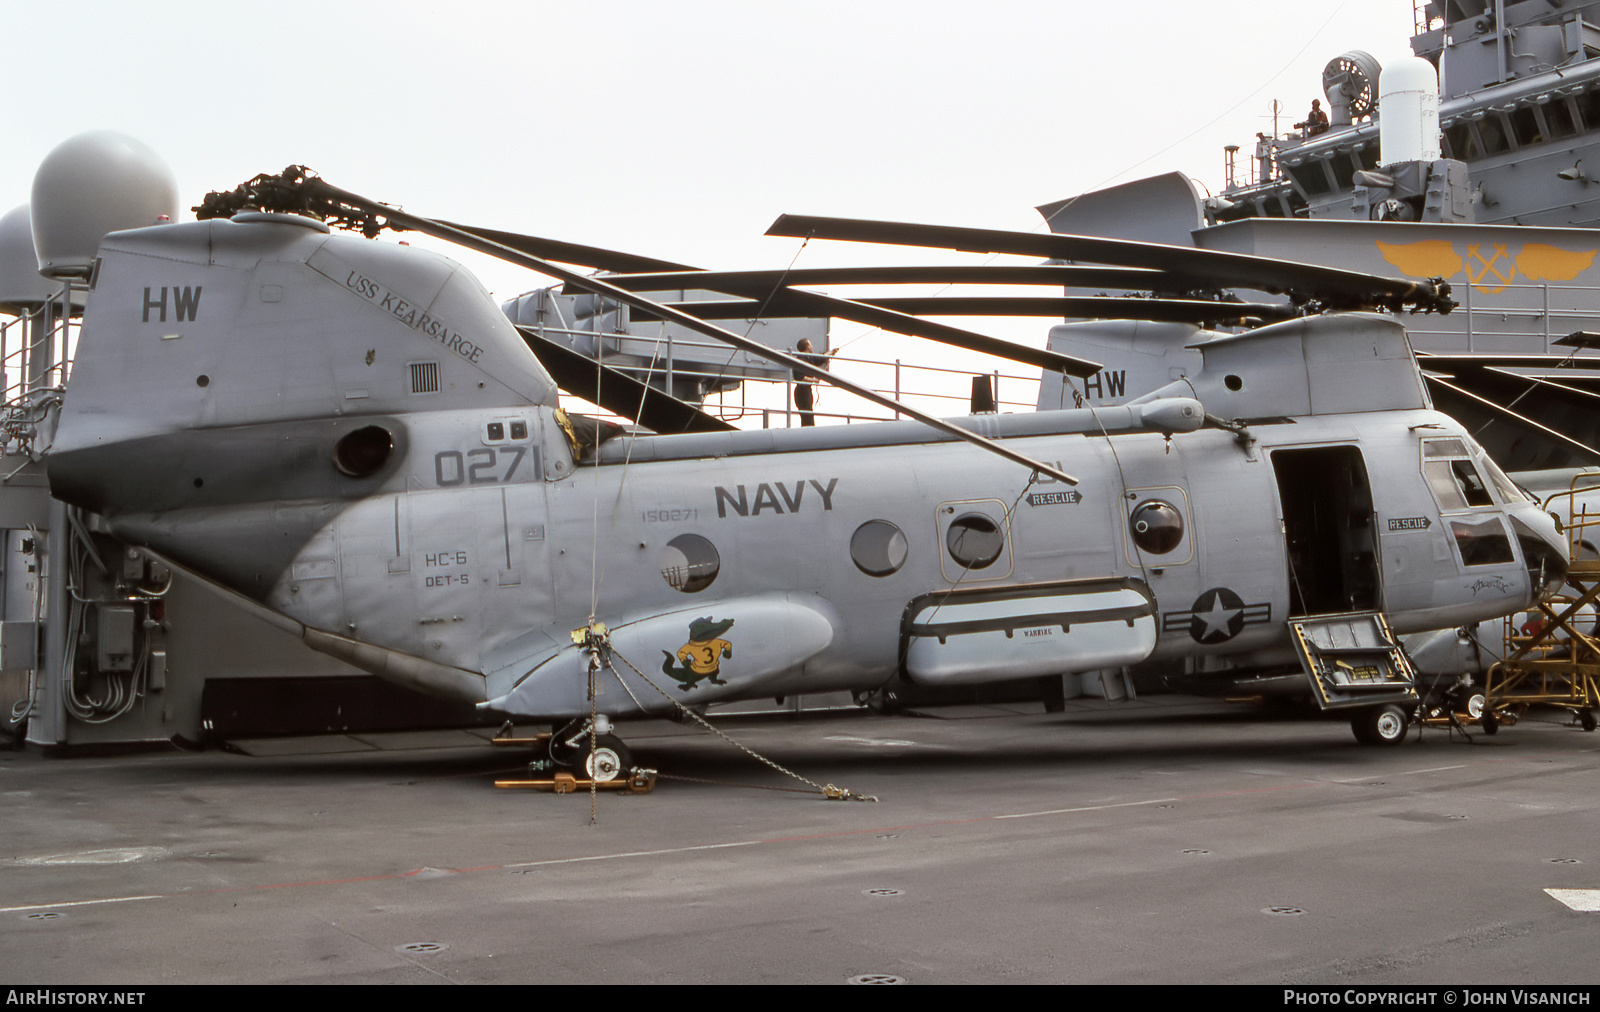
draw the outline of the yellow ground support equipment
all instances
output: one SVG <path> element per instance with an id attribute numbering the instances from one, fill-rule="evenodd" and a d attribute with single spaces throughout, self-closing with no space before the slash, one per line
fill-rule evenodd
<path id="1" fill-rule="evenodd" d="M 1567 582 L 1558 595 L 1537 604 L 1533 611 L 1520 613 L 1505 619 L 1505 659 L 1491 666 L 1487 674 L 1482 724 L 1486 734 L 1494 734 L 1501 725 L 1513 724 L 1535 703 L 1571 710 L 1585 731 L 1596 730 L 1596 709 L 1600 704 L 1600 637 L 1596 637 L 1596 603 L 1600 598 L 1600 553 L 1594 549 L 1600 534 L 1600 517 L 1581 496 L 1600 494 L 1599 475 L 1590 473 L 1574 477 L 1568 490 L 1545 499 L 1546 509 L 1555 501 L 1558 516 L 1564 504 L 1571 562 Z"/>
<path id="2" fill-rule="evenodd" d="M 656 787 L 657 771 L 643 768 L 635 768 L 628 771 L 626 777 L 605 781 L 580 780 L 567 772 L 558 772 L 548 779 L 521 779 L 495 780 L 495 787 L 499 788 L 543 790 L 557 794 L 564 794 L 587 791 L 591 788 L 635 794 L 649 793 Z"/>

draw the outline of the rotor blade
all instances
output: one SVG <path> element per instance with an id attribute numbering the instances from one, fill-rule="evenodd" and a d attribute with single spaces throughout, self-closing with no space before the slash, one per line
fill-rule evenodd
<path id="1" fill-rule="evenodd" d="M 1554 363 L 1548 358 L 1509 353 L 1432 354 L 1424 352 L 1418 355 L 1420 365 L 1435 372 L 1445 371 L 1458 386 L 1511 407 L 1521 404 L 1536 388 L 1545 394 L 1524 410 L 1551 412 L 1565 409 L 1568 415 L 1560 420 L 1559 427 L 1570 434 L 1593 428 L 1589 419 L 1600 419 L 1600 393 L 1579 384 L 1587 377 L 1577 371 L 1585 360 L 1600 368 L 1600 359 L 1576 360 L 1578 364 Z M 1598 374 L 1585 369 L 1591 379 Z"/>
<path id="2" fill-rule="evenodd" d="M 1041 349 L 1036 349 L 909 315 L 815 293 L 794 293 L 793 316 L 833 317 L 988 354 L 1053 372 L 1063 372 L 1079 378 L 1096 375 L 1099 364 Z M 753 278 L 706 284 L 702 281 L 716 275 L 681 265 L 530 236 L 438 222 L 533 256 L 628 272 L 634 278 L 640 270 L 659 272 L 652 276 L 676 279 L 697 278 L 692 287 L 760 300 L 773 293 L 782 280 L 782 272 L 727 272 L 729 279 L 745 273 Z M 758 316 L 772 315 L 758 309 Z"/>
<path id="3" fill-rule="evenodd" d="M 1520 428 L 1523 432 L 1535 434 L 1564 456 L 1559 460 L 1549 460 L 1547 454 L 1538 454 L 1536 458 L 1526 461 L 1504 452 L 1491 452 L 1497 461 L 1514 470 L 1546 469 L 1555 466 L 1565 466 L 1574 459 L 1585 464 L 1600 461 L 1600 453 L 1590 446 L 1508 407 L 1441 378 L 1425 377 L 1437 406 L 1467 424 L 1462 418 L 1465 407 L 1474 410 L 1487 419 L 1498 420 Z M 1485 442 L 1481 427 L 1478 438 Z M 1458 399 L 1459 403 L 1452 404 L 1451 399 Z"/>
<path id="4" fill-rule="evenodd" d="M 1234 303 L 1203 300 L 1090 297 L 1025 298 L 1020 297 L 931 297 L 916 298 L 868 299 L 867 303 L 911 314 L 969 316 L 1067 317 L 1102 320 L 1143 320 L 1163 322 L 1207 322 L 1253 318 L 1274 321 L 1291 319 L 1298 315 L 1294 307 L 1284 304 Z"/>
<path id="5" fill-rule="evenodd" d="M 306 194 L 326 200 L 336 201 L 382 216 L 389 224 L 431 235 L 523 266 L 633 307 L 650 311 L 675 324 L 716 339 L 784 366 L 796 375 L 810 377 L 825 382 L 983 448 L 1006 459 L 1070 485 L 1078 484 L 1077 479 L 1052 465 L 1034 459 L 995 440 L 988 439 L 849 380 L 843 379 L 800 359 L 668 307 L 663 306 L 594 277 L 586 277 L 538 257 L 462 230 L 353 194 L 312 175 L 300 184 Z"/>
<path id="6" fill-rule="evenodd" d="M 775 296 L 794 315 L 835 317 L 897 333 L 918 337 L 1014 361 L 1052 372 L 1062 372 L 1079 378 L 1097 375 L 1101 365 L 1084 359 L 1023 345 L 859 301 L 842 299 L 798 289 L 786 288 Z M 756 300 L 760 305 L 760 296 L 750 292 L 737 292 Z"/>
<path id="7" fill-rule="evenodd" d="M 1034 285 L 1068 288 L 1108 288 L 1128 291 L 1183 290 L 1193 286 L 1174 282 L 1183 280 L 1161 271 L 1143 268 L 1114 268 L 1055 265 L 948 265 L 736 271 L 669 272 L 607 276 L 607 281 L 632 291 L 709 290 L 726 292 L 771 291 L 776 285 L 939 284 Z"/>
<path id="8" fill-rule="evenodd" d="M 1600 369 L 1600 357 L 1590 356 L 1559 358 L 1550 355 L 1510 352 L 1478 352 L 1466 353 L 1417 351 L 1418 360 L 1427 359 L 1431 367 L 1445 367 L 1467 370 L 1520 370 L 1528 375 L 1555 381 L 1565 377 L 1586 378 L 1595 375 Z"/>
<path id="9" fill-rule="evenodd" d="M 561 388 L 622 417 L 632 418 L 641 425 L 659 433 L 734 431 L 734 426 L 660 390 L 642 383 L 627 373 L 602 364 L 587 356 L 539 334 L 536 328 L 517 326 L 518 331 Z"/>
<path id="10" fill-rule="evenodd" d="M 988 253 L 1003 253 L 1167 270 L 1226 287 L 1246 287 L 1325 301 L 1342 308 L 1362 305 L 1395 308 L 1413 304 L 1422 310 L 1447 312 L 1454 306 L 1445 284 L 1388 278 L 1294 262 L 1187 247 L 1052 233 L 1033 233 L 813 216 L 781 215 L 768 230 L 768 235 L 929 247 Z"/>
<path id="11" fill-rule="evenodd" d="M 439 223 L 516 250 L 546 259 L 600 269 L 627 273 L 644 271 L 659 272 L 696 271 L 694 267 L 617 251 L 474 226 L 444 222 Z"/>
<path id="12" fill-rule="evenodd" d="M 1571 370 L 1551 367 L 1551 360 L 1507 353 L 1448 353 L 1420 356 L 1419 363 L 1431 372 L 1446 371 L 1449 379 L 1431 379 L 1435 405 L 1460 419 L 1499 463 L 1517 470 L 1564 466 L 1576 459 L 1588 463 L 1600 458 L 1594 448 L 1600 447 L 1600 394 L 1571 384 L 1571 377 L 1559 375 Z M 1546 375 L 1524 375 L 1514 368 L 1530 365 L 1548 370 Z M 1574 445 L 1586 448 L 1582 456 L 1575 456 Z"/>
<path id="13" fill-rule="evenodd" d="M 744 312 L 726 318 L 744 319 L 769 317 L 775 315 L 819 318 L 834 317 L 879 328 L 886 331 L 917 337 L 1014 361 L 1052 372 L 1062 372 L 1081 378 L 1096 375 L 1101 367 L 1097 363 L 980 334 L 864 302 L 838 298 L 798 289 L 716 282 L 709 286 L 696 284 L 696 288 L 743 296 L 751 300 Z M 677 303 L 691 312 L 692 304 Z"/>
<path id="14" fill-rule="evenodd" d="M 1297 315 L 1294 307 L 1284 304 L 1238 303 L 1197 300 L 1091 297 L 1077 298 L 1054 297 L 1050 298 L 937 296 L 922 298 L 861 299 L 863 304 L 917 316 L 1062 317 L 1102 320 L 1138 320 L 1205 323 L 1253 318 L 1269 321 L 1289 320 Z M 763 306 L 753 301 L 698 301 L 663 303 L 703 319 L 752 319 L 761 308 L 765 317 L 786 317 L 793 308 L 782 293 Z M 634 319 L 642 318 L 644 313 L 635 313 Z"/>

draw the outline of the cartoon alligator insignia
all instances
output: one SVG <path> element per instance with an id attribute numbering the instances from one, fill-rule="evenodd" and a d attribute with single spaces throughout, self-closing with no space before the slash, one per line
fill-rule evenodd
<path id="1" fill-rule="evenodd" d="M 673 666 L 674 655 L 664 650 L 665 659 L 662 666 L 663 673 L 678 679 L 680 689 L 692 689 L 703 679 L 717 685 L 728 684 L 719 677 L 720 658 L 732 658 L 732 643 L 718 637 L 733 625 L 735 620 L 717 621 L 709 616 L 693 620 L 689 628 L 689 642 L 677 651 L 678 667 Z"/>

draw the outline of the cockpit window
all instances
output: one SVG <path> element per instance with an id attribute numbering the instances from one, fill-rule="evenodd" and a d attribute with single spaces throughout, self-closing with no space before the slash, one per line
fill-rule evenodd
<path id="1" fill-rule="evenodd" d="M 1424 474 L 1443 511 L 1466 509 L 1472 507 L 1493 505 L 1493 501 L 1483 480 L 1470 460 L 1461 459 L 1445 461 L 1429 461 L 1424 463 Z"/>
<path id="2" fill-rule="evenodd" d="M 1474 566 L 1510 563 L 1514 561 L 1509 539 L 1499 517 L 1492 515 L 1480 521 L 1462 519 L 1449 521 L 1450 529 L 1465 566 Z"/>
<path id="3" fill-rule="evenodd" d="M 1529 501 L 1527 495 L 1486 455 L 1481 455 L 1479 461 L 1490 480 L 1499 492 L 1502 499 L 1508 503 L 1513 504 L 1524 501 Z"/>
<path id="4" fill-rule="evenodd" d="M 1530 584 L 1541 598 L 1556 592 L 1564 582 L 1569 560 L 1518 516 L 1509 516 L 1513 532 L 1519 544 L 1530 579 Z M 1590 558 L 1594 558 L 1594 549 L 1586 544 L 1580 546 L 1580 559 L 1586 552 Z"/>
<path id="5" fill-rule="evenodd" d="M 1494 505 L 1492 495 L 1473 461 L 1468 455 L 1467 447 L 1460 438 L 1424 441 L 1423 473 L 1443 512 Z"/>

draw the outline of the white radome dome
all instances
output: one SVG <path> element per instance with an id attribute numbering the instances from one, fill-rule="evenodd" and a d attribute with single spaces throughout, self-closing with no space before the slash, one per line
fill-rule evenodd
<path id="1" fill-rule="evenodd" d="M 39 274 L 33 238 L 29 205 L 24 204 L 0 216 L 0 312 L 18 314 L 53 298 L 60 291 L 60 286 Z"/>
<path id="2" fill-rule="evenodd" d="M 39 272 L 52 278 L 87 277 L 101 239 L 110 232 L 174 221 L 177 213 L 177 185 L 172 171 L 155 151 L 135 138 L 112 131 L 95 131 L 77 135 L 61 143 L 45 157 L 34 177 L 31 205 L 32 232 Z"/>

